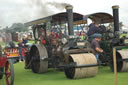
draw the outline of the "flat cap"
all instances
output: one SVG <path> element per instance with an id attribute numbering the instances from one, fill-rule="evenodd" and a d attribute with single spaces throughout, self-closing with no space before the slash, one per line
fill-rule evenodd
<path id="1" fill-rule="evenodd" d="M 96 33 L 95 38 L 101 38 L 103 36 L 101 34 L 97 34 Z"/>

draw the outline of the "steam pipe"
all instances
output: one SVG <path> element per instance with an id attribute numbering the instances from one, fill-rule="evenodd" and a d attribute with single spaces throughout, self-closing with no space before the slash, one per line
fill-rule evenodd
<path id="1" fill-rule="evenodd" d="M 118 30 L 119 32 L 119 11 L 118 13 L 119 6 L 117 5 L 113 6 L 112 5 L 113 12 L 114 24 L 114 32 L 115 34 Z"/>
<path id="2" fill-rule="evenodd" d="M 73 7 L 70 5 L 68 6 L 66 6 L 67 15 L 68 21 L 68 33 L 69 35 L 73 35 L 74 34 L 73 29 L 73 10 L 72 12 Z"/>

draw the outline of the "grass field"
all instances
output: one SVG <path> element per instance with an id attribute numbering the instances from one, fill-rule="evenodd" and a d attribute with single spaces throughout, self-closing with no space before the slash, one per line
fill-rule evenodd
<path id="1" fill-rule="evenodd" d="M 96 77 L 91 78 L 77 79 L 78 80 L 67 79 L 64 74 L 64 72 L 60 72 L 56 71 L 53 69 L 48 70 L 48 72 L 44 74 L 35 74 L 30 71 L 32 70 L 25 70 L 24 67 L 24 63 L 16 63 L 18 64 L 14 64 L 15 70 L 15 80 L 14 85 L 114 85 L 114 73 L 108 68 L 110 67 L 99 67 L 99 72 Z M 122 73 L 118 73 L 118 85 L 128 85 L 128 72 L 124 72 Z M 0 80 L 0 85 L 6 85 L 5 83 L 5 79 L 1 79 L 3 80 Z"/>
<path id="2" fill-rule="evenodd" d="M 4 42 L 0 42 L 0 45 L 5 46 L 7 44 Z M 34 40 L 29 40 L 28 43 L 34 43 Z M 19 43 L 14 41 L 13 41 L 15 44 L 16 45 Z"/>

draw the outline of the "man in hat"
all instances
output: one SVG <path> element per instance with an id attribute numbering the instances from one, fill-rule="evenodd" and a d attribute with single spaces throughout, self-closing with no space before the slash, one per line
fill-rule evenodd
<path id="1" fill-rule="evenodd" d="M 25 47 L 29 46 L 27 45 L 28 41 L 27 35 L 24 35 L 22 41 L 22 43 L 24 44 L 24 48 Z"/>
<path id="2" fill-rule="evenodd" d="M 99 23 L 97 22 L 93 22 L 93 23 L 89 25 L 89 29 L 87 33 L 88 37 L 91 39 L 96 38 L 94 37 L 102 33 L 101 27 L 100 29 L 99 27 Z"/>
<path id="3" fill-rule="evenodd" d="M 91 47 L 94 51 L 95 57 L 96 55 L 97 60 L 99 60 L 99 53 L 103 53 L 103 51 L 100 47 L 99 42 L 101 39 L 101 35 L 96 35 L 94 39 L 93 39 L 91 43 Z"/>

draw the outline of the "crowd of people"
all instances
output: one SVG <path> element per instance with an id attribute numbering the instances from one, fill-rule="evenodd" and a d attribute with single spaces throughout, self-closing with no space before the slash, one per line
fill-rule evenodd
<path id="1" fill-rule="evenodd" d="M 24 34 L 23 36 L 22 34 L 22 38 L 18 40 L 18 44 L 16 45 L 13 40 L 12 38 L 12 34 L 9 32 L 1 32 L 0 34 L 1 42 L 5 43 L 5 48 L 19 48 L 19 55 L 20 53 L 19 60 L 20 62 L 24 60 L 24 58 L 22 54 L 22 48 L 28 47 L 27 42 L 28 44 L 28 36 Z"/>
<path id="2" fill-rule="evenodd" d="M 7 42 L 12 40 L 12 38 L 11 33 L 7 32 L 0 32 L 0 40 L 1 38 L 0 42 Z"/>

